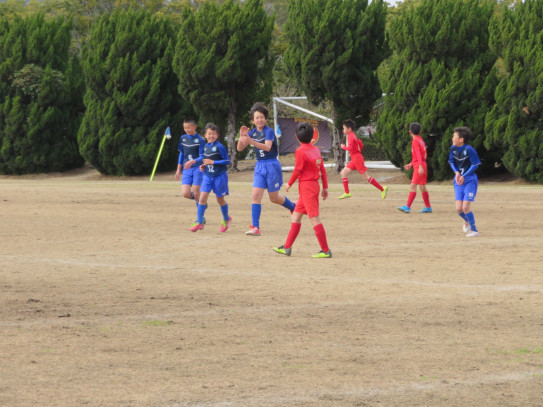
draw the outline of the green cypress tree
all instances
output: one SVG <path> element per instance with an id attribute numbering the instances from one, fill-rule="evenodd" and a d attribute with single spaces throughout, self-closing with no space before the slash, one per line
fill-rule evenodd
<path id="1" fill-rule="evenodd" d="M 76 133 L 81 120 L 83 91 L 81 84 L 81 72 L 77 70 L 78 62 L 77 57 L 70 58 L 71 22 L 62 18 L 46 21 L 42 14 L 22 19 L 18 17 L 8 21 L 4 20 L 0 21 L 0 91 L 0 173 L 15 174 L 61 171 L 81 166 L 83 162 L 76 141 Z"/>
<path id="2" fill-rule="evenodd" d="M 231 168 L 237 169 L 236 147 L 234 139 L 238 125 L 238 117 L 247 111 L 254 102 L 267 100 L 271 96 L 273 60 L 269 52 L 274 22 L 274 17 L 267 17 L 262 6 L 262 0 L 249 0 L 242 2 L 227 0 L 220 6 L 213 2 L 206 2 L 195 12 L 187 9 L 183 16 L 183 21 L 179 32 L 174 61 L 174 68 L 179 78 L 179 93 L 194 106 L 202 121 L 212 121 L 225 128 L 228 139 L 228 151 L 232 162 Z"/>
<path id="3" fill-rule="evenodd" d="M 503 159 L 504 166 L 511 172 L 528 181 L 543 183 L 543 15 L 543 0 L 527 0 L 523 2 L 518 2 L 512 7 L 503 6 L 491 21 L 491 46 L 502 59 L 505 71 L 495 92 L 496 104 L 486 117 L 486 129 L 488 136 L 485 145 L 489 148 L 499 148 L 504 152 Z"/>
<path id="4" fill-rule="evenodd" d="M 385 39 L 385 28 L 387 5 L 381 0 L 373 0 L 369 6 L 367 0 L 295 0 L 290 2 L 288 18 L 285 27 L 288 46 L 284 56 L 285 63 L 311 102 L 317 104 L 324 100 L 330 100 L 333 107 L 335 128 L 333 143 L 336 171 L 340 171 L 344 164 L 344 155 L 339 147 L 341 123 L 346 118 L 356 119 L 359 124 L 367 123 L 373 102 L 382 95 L 376 72 L 379 65 L 388 54 L 388 50 Z"/>
<path id="5" fill-rule="evenodd" d="M 488 24 L 493 12 L 493 2 L 442 0 L 422 0 L 419 5 L 405 4 L 391 22 L 389 30 L 390 42 L 393 52 L 387 73 L 382 83 L 386 94 L 383 111 L 377 122 L 376 136 L 383 147 L 387 156 L 396 166 L 401 167 L 411 160 L 409 124 L 414 121 L 421 123 L 424 138 L 428 146 L 429 177 L 441 180 L 451 177 L 448 156 L 454 127 L 464 125 L 471 128 L 475 137 L 470 143 L 476 148 L 483 163 L 483 168 L 479 173 L 492 169 L 500 156 L 498 151 L 484 148 L 484 122 L 486 114 L 494 103 L 493 88 L 498 83 L 494 66 L 495 58 L 488 45 Z"/>
<path id="6" fill-rule="evenodd" d="M 175 35 L 175 31 L 170 21 L 143 11 L 121 10 L 100 17 L 92 28 L 88 42 L 83 49 L 82 58 L 87 87 L 85 98 L 86 111 L 78 136 L 82 156 L 100 172 L 113 175 L 131 175 L 148 174 L 152 170 L 166 127 L 171 127 L 174 132 L 182 128 L 183 115 L 191 114 L 190 108 L 183 104 L 177 94 L 178 81 L 172 69 Z M 159 169 L 173 169 L 177 147 L 174 142 L 166 143 Z"/>

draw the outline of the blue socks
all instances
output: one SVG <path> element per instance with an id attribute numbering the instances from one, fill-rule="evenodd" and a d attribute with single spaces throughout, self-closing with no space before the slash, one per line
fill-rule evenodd
<path id="1" fill-rule="evenodd" d="M 228 204 L 223 205 L 225 206 L 220 206 L 221 211 L 223 216 L 223 220 L 228 221 L 229 219 L 228 208 Z"/>
<path id="2" fill-rule="evenodd" d="M 293 212 L 295 208 L 295 204 L 291 201 L 285 196 L 285 200 L 283 204 L 281 205 L 283 206 L 289 210 L 291 212 Z"/>
<path id="3" fill-rule="evenodd" d="M 463 212 L 459 212 L 458 214 L 460 217 L 466 221 L 468 221 L 467 217 L 466 216 Z"/>
<path id="4" fill-rule="evenodd" d="M 197 222 L 200 222 L 198 223 L 203 224 L 204 216 L 205 211 L 207 207 L 207 205 L 202 205 L 198 204 L 197 207 Z"/>
<path id="5" fill-rule="evenodd" d="M 261 204 L 257 204 L 253 203 L 252 206 L 252 223 L 253 227 L 259 228 L 259 221 L 261 213 Z"/>
<path id="6" fill-rule="evenodd" d="M 465 219 L 469 222 L 471 230 L 473 231 L 477 231 L 476 225 L 475 224 L 475 220 L 473 212 L 468 212 L 470 213 L 465 214 Z"/>

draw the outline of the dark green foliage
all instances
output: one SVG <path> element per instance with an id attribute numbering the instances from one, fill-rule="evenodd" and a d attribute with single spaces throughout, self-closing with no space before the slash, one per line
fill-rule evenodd
<path id="1" fill-rule="evenodd" d="M 499 148 L 504 151 L 503 162 L 506 168 L 513 173 L 529 181 L 543 183 L 543 0 L 528 0 L 516 4 L 514 8 L 502 7 L 499 13 L 491 21 L 491 44 L 496 53 L 503 58 L 506 75 L 501 80 L 495 92 L 496 104 L 486 118 L 486 130 L 488 134 L 485 144 L 488 148 Z"/>
<path id="2" fill-rule="evenodd" d="M 9 174 L 18 174 L 61 171 L 81 166 L 84 162 L 78 151 L 76 135 L 81 120 L 83 109 L 82 99 L 84 87 L 78 58 L 69 56 L 71 22 L 62 18 L 46 22 L 42 14 L 23 19 L 17 17 L 13 19 L 0 21 L 0 173 Z"/>
<path id="3" fill-rule="evenodd" d="M 495 57 L 488 47 L 488 24 L 493 12 L 493 2 L 481 2 L 477 0 L 422 0 L 419 5 L 407 5 L 399 10 L 397 15 L 391 22 L 389 31 L 391 48 L 394 52 L 382 85 L 386 93 L 385 105 L 377 123 L 376 135 L 390 160 L 399 167 L 411 161 L 410 137 L 408 133 L 409 123 L 416 121 L 422 124 L 422 135 L 428 147 L 429 178 L 442 180 L 453 176 L 447 161 L 454 127 L 463 125 L 472 128 L 474 138 L 469 142 L 478 152 L 483 164 L 479 174 L 493 170 L 495 163 L 499 162 L 499 150 L 485 148 L 484 124 L 486 115 L 494 103 L 493 90 L 497 83 L 496 73 L 494 67 Z"/>
<path id="4" fill-rule="evenodd" d="M 83 65 L 87 86 L 85 98 L 86 111 L 78 136 L 81 154 L 101 173 L 115 175 L 137 175 L 151 173 L 166 127 L 171 127 L 173 135 L 182 131 L 183 116 L 190 113 L 177 94 L 178 81 L 172 69 L 175 35 L 171 22 L 145 12 L 129 11 L 117 11 L 109 15 L 105 14 L 93 25 L 88 42 L 83 49 Z M 174 168 L 177 146 L 174 138 L 165 144 L 159 169 Z"/>
<path id="5" fill-rule="evenodd" d="M 373 0 L 369 6 L 367 0 L 292 0 L 289 6 L 289 15 L 285 27 L 288 46 L 284 56 L 286 65 L 312 103 L 317 104 L 324 100 L 330 100 L 333 106 L 335 126 L 340 129 L 342 121 L 347 118 L 353 118 L 361 125 L 368 122 L 372 104 L 382 95 L 376 72 L 376 70 L 388 53 L 385 39 L 386 3 L 380 0 Z M 339 148 L 340 140 L 336 131 L 334 135 L 333 147 L 338 171 L 343 165 L 343 157 Z"/>
<path id="6" fill-rule="evenodd" d="M 267 17 L 262 5 L 262 0 L 248 0 L 242 3 L 229 0 L 218 6 L 215 2 L 206 2 L 196 11 L 187 9 L 183 15 L 181 27 L 179 31 L 174 61 L 174 69 L 179 78 L 179 92 L 183 98 L 192 104 L 202 120 L 214 122 L 220 126 L 222 134 L 228 136 L 228 150 L 232 163 L 231 168 L 237 168 L 234 137 L 239 124 L 239 117 L 247 111 L 255 102 L 268 100 L 271 94 L 273 61 L 269 52 L 274 21 L 273 17 Z"/>

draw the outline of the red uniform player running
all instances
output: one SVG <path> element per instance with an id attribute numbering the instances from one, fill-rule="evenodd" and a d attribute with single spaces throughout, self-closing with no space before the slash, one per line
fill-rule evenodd
<path id="1" fill-rule="evenodd" d="M 349 152 L 351 156 L 351 160 L 349 162 L 341 172 L 341 175 L 345 193 L 338 197 L 338 199 L 344 199 L 349 198 L 352 196 L 349 190 L 348 181 L 348 176 L 352 171 L 357 170 L 361 174 L 362 178 L 380 190 L 382 199 L 386 198 L 388 190 L 387 186 L 384 187 L 380 185 L 378 181 L 368 175 L 364 160 L 362 153 L 363 144 L 361 140 L 357 138 L 354 132 L 355 124 L 353 120 L 348 119 L 343 122 L 343 131 L 347 137 L 347 145 L 341 144 L 341 148 Z"/>
<path id="2" fill-rule="evenodd" d="M 319 178 L 322 178 L 323 189 L 321 194 L 324 200 L 328 197 L 328 183 L 327 176 L 322 157 L 319 149 L 311 144 L 314 129 L 308 122 L 303 122 L 298 124 L 296 131 L 296 135 L 301 144 L 295 153 L 295 168 L 291 177 L 285 189 L 287 192 L 297 179 L 299 180 L 299 198 L 293 213 L 291 227 L 286 241 L 284 245 L 272 249 L 278 253 L 290 256 L 292 251 L 292 246 L 300 231 L 301 227 L 301 220 L 303 215 L 307 214 L 313 226 L 317 238 L 321 248 L 320 252 L 312 256 L 314 258 L 332 258 L 332 253 L 328 246 L 325 230 L 321 222 L 319 214 L 319 195 L 320 189 Z"/>

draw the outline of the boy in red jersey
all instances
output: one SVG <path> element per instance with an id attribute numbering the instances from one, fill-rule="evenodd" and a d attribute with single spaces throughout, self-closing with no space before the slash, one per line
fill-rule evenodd
<path id="1" fill-rule="evenodd" d="M 341 175 L 344 188 L 344 193 L 337 199 L 344 199 L 349 198 L 352 196 L 349 190 L 348 183 L 348 175 L 356 169 L 360 172 L 362 178 L 374 186 L 381 191 L 382 200 L 386 198 L 388 190 L 388 187 L 383 187 L 372 177 L 367 174 L 367 170 L 362 153 L 363 144 L 361 140 L 357 138 L 354 132 L 355 124 L 353 120 L 348 119 L 343 122 L 343 131 L 347 138 L 347 146 L 341 143 L 341 148 L 349 152 L 351 156 L 351 159 L 341 172 Z"/>
<path id="2" fill-rule="evenodd" d="M 273 248 L 275 252 L 289 256 L 291 255 L 292 249 L 291 248 L 299 233 L 301 228 L 301 220 L 303 215 L 307 214 L 313 226 L 316 236 L 321 247 L 321 251 L 311 257 L 316 258 L 332 258 L 332 253 L 328 246 L 325 230 L 321 222 L 319 214 L 319 194 L 320 190 L 319 177 L 322 177 L 323 190 L 321 194 L 324 200 L 328 197 L 328 183 L 327 176 L 320 150 L 311 143 L 314 130 L 310 123 L 305 122 L 297 124 L 296 135 L 301 144 L 295 154 L 295 168 L 291 177 L 285 189 L 287 192 L 297 179 L 299 180 L 299 198 L 296 204 L 292 217 L 291 229 L 287 237 L 286 243 L 282 246 Z"/>
<path id="3" fill-rule="evenodd" d="M 421 129 L 421 125 L 415 122 L 410 124 L 409 129 L 409 133 L 412 138 L 411 150 L 412 154 L 412 162 L 404 166 L 407 171 L 413 167 L 414 170 L 410 187 L 410 191 L 406 205 L 397 208 L 398 210 L 409 214 L 411 206 L 416 196 L 417 185 L 419 186 L 425 206 L 419 213 L 432 213 L 432 209 L 430 204 L 429 195 L 426 187 L 427 179 L 427 167 L 426 160 L 427 156 L 425 143 L 420 135 Z"/>

